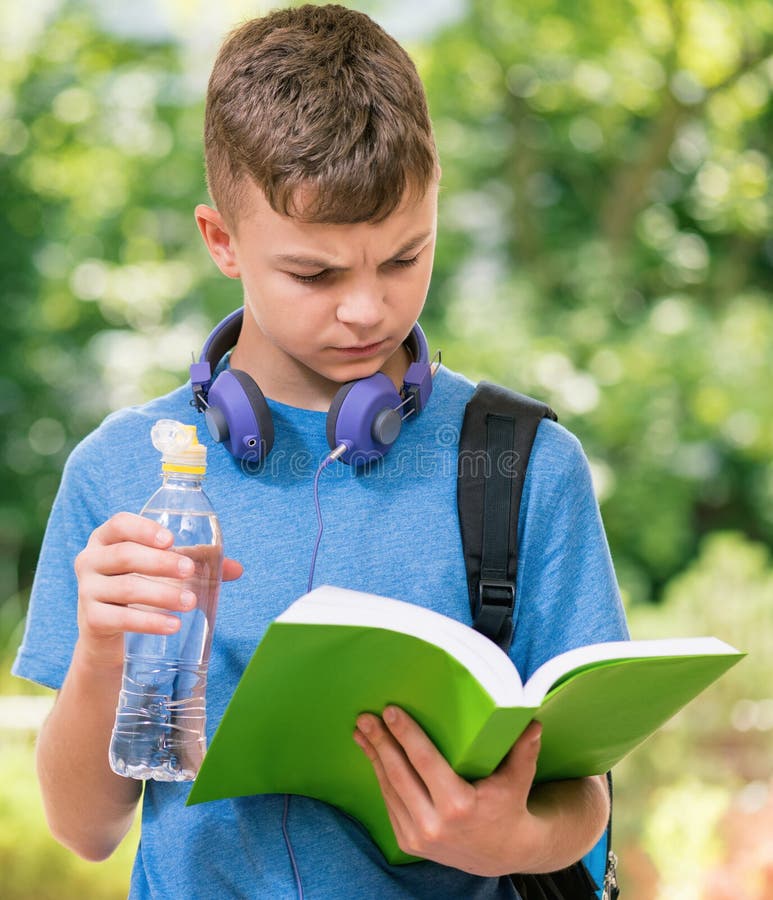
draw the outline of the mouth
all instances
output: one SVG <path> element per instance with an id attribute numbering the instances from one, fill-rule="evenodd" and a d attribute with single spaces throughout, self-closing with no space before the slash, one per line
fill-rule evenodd
<path id="1" fill-rule="evenodd" d="M 339 352 L 348 356 L 361 357 L 365 357 L 376 354 L 386 345 L 387 341 L 383 340 L 378 342 L 365 345 L 356 345 L 345 347 L 340 347 L 334 348 Z"/>

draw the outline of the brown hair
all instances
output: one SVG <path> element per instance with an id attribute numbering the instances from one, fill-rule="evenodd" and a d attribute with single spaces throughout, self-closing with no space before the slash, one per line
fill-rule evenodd
<path id="1" fill-rule="evenodd" d="M 250 20 L 232 32 L 221 47 L 209 80 L 205 118 L 205 152 L 208 188 L 213 202 L 232 227 L 242 206 L 245 178 L 252 178 L 275 211 L 316 222 L 347 223 L 382 220 L 396 208 L 408 190 L 420 198 L 440 170 L 423 85 L 411 60 L 401 46 L 366 15 L 337 5 L 295 7 Z"/>

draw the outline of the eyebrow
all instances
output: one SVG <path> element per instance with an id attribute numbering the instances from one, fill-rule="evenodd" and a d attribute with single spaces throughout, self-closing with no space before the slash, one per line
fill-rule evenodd
<path id="1" fill-rule="evenodd" d="M 343 271 L 346 267 L 332 265 L 326 261 L 315 257 L 293 254 L 280 254 L 273 257 L 276 262 L 289 265 L 312 268 L 318 268 L 333 271 Z M 391 256 L 385 262 L 397 259 L 415 249 L 431 237 L 432 231 L 427 231 L 413 237 L 402 246 Z"/>

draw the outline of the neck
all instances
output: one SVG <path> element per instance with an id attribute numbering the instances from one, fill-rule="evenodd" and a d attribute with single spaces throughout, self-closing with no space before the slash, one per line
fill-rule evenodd
<path id="1" fill-rule="evenodd" d="M 339 382 L 329 380 L 301 363 L 283 355 L 281 367 L 271 365 L 277 356 L 275 348 L 262 335 L 256 340 L 250 340 L 243 330 L 231 355 L 231 366 L 247 373 L 260 387 L 265 396 L 278 402 L 304 409 L 327 412 L 335 395 L 341 386 Z M 404 376 L 412 360 L 411 355 L 403 343 L 380 370 L 390 378 L 398 391 L 402 388 Z"/>

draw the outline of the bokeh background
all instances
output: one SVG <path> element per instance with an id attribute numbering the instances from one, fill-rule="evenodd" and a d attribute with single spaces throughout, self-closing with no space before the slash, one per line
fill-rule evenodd
<path id="1" fill-rule="evenodd" d="M 773 5 L 766 0 L 468 0 L 364 2 L 347 4 L 371 14 L 408 47 L 426 83 L 444 169 L 436 269 L 423 323 L 449 366 L 542 397 L 581 439 L 589 457 L 634 637 L 715 634 L 750 653 L 746 660 L 625 761 L 616 773 L 615 839 L 626 897 L 634 900 L 773 899 L 773 389 L 773 264 L 771 162 L 773 127 Z M 29 0 L 0 4 L 0 468 L 0 892 L 6 900 L 125 897 L 137 829 L 111 861 L 85 864 L 56 845 L 45 828 L 32 763 L 34 734 L 51 694 L 9 676 L 45 522 L 68 451 L 111 409 L 144 401 L 185 381 L 187 365 L 213 324 L 240 303 L 238 284 L 219 277 L 195 231 L 192 206 L 205 198 L 201 142 L 204 90 L 216 47 L 230 26 L 269 7 L 265 3 L 147 0 L 124 4 Z"/>

